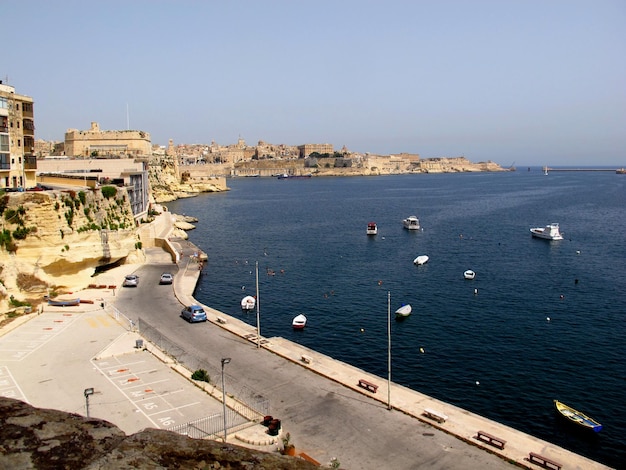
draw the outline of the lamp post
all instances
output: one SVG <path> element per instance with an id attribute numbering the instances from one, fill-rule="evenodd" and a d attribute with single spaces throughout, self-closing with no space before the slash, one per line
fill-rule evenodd
<path id="1" fill-rule="evenodd" d="M 257 338 L 257 348 L 260 348 L 260 337 L 261 333 L 260 328 L 260 309 L 259 286 L 258 262 L 258 261 L 256 261 L 256 304 Z"/>
<path id="2" fill-rule="evenodd" d="M 84 390 L 84 394 L 86 401 L 86 415 L 88 419 L 90 417 L 89 412 L 89 396 L 94 394 L 94 388 L 87 388 Z"/>
<path id="3" fill-rule="evenodd" d="M 391 330 L 390 299 L 390 293 L 388 290 L 388 313 L 387 317 L 388 349 L 388 410 L 392 410 L 391 403 Z"/>
<path id="4" fill-rule="evenodd" d="M 226 396 L 225 388 L 224 373 L 224 365 L 230 363 L 231 358 L 221 358 L 221 375 L 222 383 L 223 405 L 224 428 L 224 443 L 227 439 L 227 428 L 226 407 L 226 402 L 225 404 Z"/>

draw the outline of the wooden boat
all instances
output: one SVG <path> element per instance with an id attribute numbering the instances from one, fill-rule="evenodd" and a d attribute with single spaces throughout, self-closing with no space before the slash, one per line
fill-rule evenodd
<path id="1" fill-rule="evenodd" d="M 595 420 L 591 418 L 583 413 L 555 399 L 554 402 L 556 409 L 560 414 L 562 416 L 567 419 L 571 422 L 586 429 L 594 430 L 594 432 L 598 432 L 602 429 L 602 425 Z"/>
<path id="2" fill-rule="evenodd" d="M 377 224 L 374 222 L 369 222 L 367 226 L 367 235 L 376 235 L 377 233 Z"/>
<path id="3" fill-rule="evenodd" d="M 77 299 L 72 299 L 62 300 L 58 299 L 54 300 L 52 299 L 48 299 L 48 304 L 52 306 L 59 306 L 63 307 L 68 306 L 76 306 L 80 304 L 81 302 L 79 298 L 75 298 Z"/>
<path id="4" fill-rule="evenodd" d="M 245 296 L 241 301 L 241 307 L 243 311 L 253 311 L 256 305 L 256 299 L 252 296 Z"/>
<path id="5" fill-rule="evenodd" d="M 299 314 L 293 319 L 292 323 L 292 327 L 295 329 L 303 329 L 306 325 L 307 319 L 305 315 L 301 314 Z"/>
<path id="6" fill-rule="evenodd" d="M 395 311 L 395 315 L 398 317 L 406 317 L 410 315 L 412 311 L 412 308 L 410 304 L 407 304 L 402 306 Z"/>
<path id="7" fill-rule="evenodd" d="M 420 255 L 413 260 L 413 263 L 416 265 L 422 265 L 428 262 L 429 258 L 427 255 Z"/>
<path id="8" fill-rule="evenodd" d="M 466 270 L 464 273 L 464 278 L 469 280 L 473 280 L 475 278 L 476 274 L 474 271 L 470 270 Z"/>

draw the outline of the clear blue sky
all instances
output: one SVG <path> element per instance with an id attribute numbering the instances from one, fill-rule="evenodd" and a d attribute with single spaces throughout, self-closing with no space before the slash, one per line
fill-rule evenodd
<path id="1" fill-rule="evenodd" d="M 154 144 L 205 143 L 234 144 L 240 136 L 251 146 L 261 140 L 275 144 L 331 143 L 337 149 L 384 154 L 408 152 L 430 157 L 463 155 L 474 161 L 494 160 L 504 166 L 580 164 L 626 166 L 626 0 L 390 0 L 162 1 L 156 0 L 56 1 L 0 0 L 3 45 L 0 78 L 35 100 L 36 139 L 63 140 L 67 128 L 88 129 L 94 120 L 106 131 L 129 128 L 150 132 Z"/>

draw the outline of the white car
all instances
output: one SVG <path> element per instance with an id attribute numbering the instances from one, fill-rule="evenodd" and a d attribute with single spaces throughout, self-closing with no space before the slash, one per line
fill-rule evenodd
<path id="1" fill-rule="evenodd" d="M 168 273 L 163 273 L 160 278 L 160 282 L 159 283 L 163 285 L 164 284 L 172 284 L 173 282 L 173 278 L 172 274 Z"/>
<path id="2" fill-rule="evenodd" d="M 137 287 L 138 285 L 138 276 L 134 275 L 128 275 L 124 277 L 123 286 L 126 287 Z"/>

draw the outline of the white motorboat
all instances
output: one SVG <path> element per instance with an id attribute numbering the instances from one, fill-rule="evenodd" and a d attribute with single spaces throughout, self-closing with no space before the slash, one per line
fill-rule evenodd
<path id="1" fill-rule="evenodd" d="M 403 219 L 403 227 L 409 230 L 418 230 L 420 229 L 420 225 L 419 220 L 416 216 L 413 215 Z"/>
<path id="2" fill-rule="evenodd" d="M 307 319 L 305 315 L 303 314 L 299 314 L 293 319 L 292 323 L 292 327 L 295 329 L 303 329 L 306 325 Z"/>
<path id="3" fill-rule="evenodd" d="M 256 301 L 255 297 L 251 296 L 245 296 L 241 301 L 241 307 L 243 311 L 253 311 L 256 305 Z"/>
<path id="4" fill-rule="evenodd" d="M 367 226 L 367 235 L 376 235 L 377 233 L 377 224 L 374 222 L 369 222 Z"/>
<path id="5" fill-rule="evenodd" d="M 395 311 L 395 315 L 399 317 L 406 317 L 410 315 L 412 311 L 412 308 L 410 304 L 407 304 L 402 306 Z"/>
<path id="6" fill-rule="evenodd" d="M 464 278 L 469 280 L 473 280 L 475 278 L 476 274 L 474 271 L 470 270 L 466 270 L 464 273 Z"/>
<path id="7" fill-rule="evenodd" d="M 428 262 L 429 258 L 427 255 L 420 255 L 413 260 L 413 263 L 416 265 L 422 265 Z"/>
<path id="8" fill-rule="evenodd" d="M 551 240 L 561 240 L 564 238 L 560 232 L 558 223 L 552 223 L 545 227 L 531 228 L 530 231 L 533 237 Z"/>

